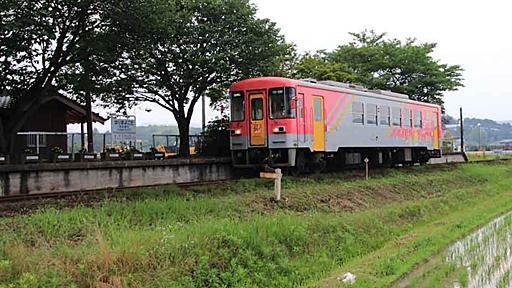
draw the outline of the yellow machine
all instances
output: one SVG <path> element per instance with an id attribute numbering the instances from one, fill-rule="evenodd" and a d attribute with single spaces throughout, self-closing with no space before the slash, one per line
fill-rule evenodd
<path id="1" fill-rule="evenodd" d="M 172 151 L 168 151 L 165 146 L 161 144 L 161 145 L 156 146 L 155 149 L 157 152 L 164 153 L 165 157 L 166 158 L 178 155 L 178 153 Z M 196 155 L 195 146 L 191 146 L 189 149 L 190 156 L 191 155 Z"/>

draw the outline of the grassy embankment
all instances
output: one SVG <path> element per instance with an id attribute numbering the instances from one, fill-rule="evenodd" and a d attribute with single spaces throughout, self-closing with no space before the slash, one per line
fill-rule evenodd
<path id="1" fill-rule="evenodd" d="M 375 287 L 389 285 L 418 263 L 446 247 L 449 243 L 512 208 L 512 164 L 470 164 L 437 169 L 422 167 L 388 172 L 367 182 L 363 180 L 343 180 L 340 174 L 317 175 L 306 179 L 285 178 L 283 187 L 288 201 L 281 203 L 271 201 L 271 183 L 266 180 L 244 180 L 237 183 L 182 190 L 173 186 L 122 193 L 94 206 L 68 209 L 48 208 L 29 215 L 0 219 L 0 287 L 89 287 L 166 287 L 181 286 L 188 287 L 249 286 L 268 287 L 323 286 L 340 285 L 334 278 L 347 270 L 357 275 L 356 287 Z"/>

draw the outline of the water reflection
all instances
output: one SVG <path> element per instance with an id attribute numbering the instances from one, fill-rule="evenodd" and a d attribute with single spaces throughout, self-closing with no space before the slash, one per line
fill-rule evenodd
<path id="1" fill-rule="evenodd" d="M 465 238 L 457 242 L 448 249 L 448 254 L 446 259 L 448 263 L 455 263 L 459 268 L 464 267 L 467 271 L 467 287 L 512 287 L 512 256 L 511 252 L 512 236 L 512 213 L 509 213 L 496 219 L 482 228 Z M 461 287 L 462 283 L 456 282 L 453 287 Z"/>

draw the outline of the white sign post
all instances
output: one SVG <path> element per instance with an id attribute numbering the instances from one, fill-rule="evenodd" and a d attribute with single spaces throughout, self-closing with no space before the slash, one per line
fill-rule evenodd
<path id="1" fill-rule="evenodd" d="M 276 202 L 281 200 L 281 186 L 282 174 L 281 169 L 275 169 L 275 173 L 264 172 L 260 172 L 260 178 L 263 178 L 274 179 L 274 188 L 275 198 Z"/>
<path id="2" fill-rule="evenodd" d="M 112 144 L 117 144 L 124 143 L 122 144 L 131 143 L 135 143 L 136 139 L 136 120 L 135 116 L 112 116 L 111 121 Z"/>
<path id="3" fill-rule="evenodd" d="M 365 164 L 366 180 L 370 179 L 369 178 L 369 159 L 367 158 L 364 159 Z"/>

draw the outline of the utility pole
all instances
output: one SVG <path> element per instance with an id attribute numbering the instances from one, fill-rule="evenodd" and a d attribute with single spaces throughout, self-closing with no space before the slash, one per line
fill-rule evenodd
<path id="1" fill-rule="evenodd" d="M 461 152 L 463 153 L 465 152 L 464 135 L 464 131 L 463 114 L 463 110 L 461 106 L 460 111 L 460 128 L 461 146 Z"/>
<path id="2" fill-rule="evenodd" d="M 205 113 L 206 107 L 205 93 L 203 93 L 201 97 L 202 97 L 202 130 L 204 133 L 206 126 L 206 117 Z"/>
<path id="3" fill-rule="evenodd" d="M 479 142 L 478 140 L 479 145 L 478 146 L 478 150 L 481 151 L 481 124 L 479 123 L 477 124 L 478 128 L 478 132 L 479 138 L 478 136 Z"/>

